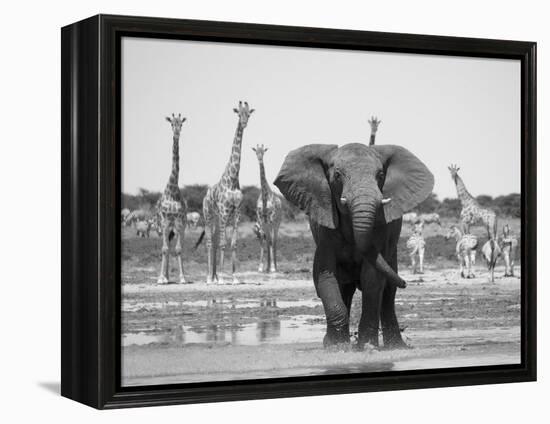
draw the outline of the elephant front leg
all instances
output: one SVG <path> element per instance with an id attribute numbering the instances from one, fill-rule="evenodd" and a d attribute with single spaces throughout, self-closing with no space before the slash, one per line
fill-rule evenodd
<path id="1" fill-rule="evenodd" d="M 366 343 L 371 345 L 378 348 L 379 342 L 379 324 L 380 320 L 382 295 L 385 283 L 385 279 L 366 261 L 362 265 L 361 273 L 362 303 L 362 311 L 358 331 L 358 348 L 362 349 Z"/>
<path id="2" fill-rule="evenodd" d="M 395 298 L 397 289 L 395 286 L 386 284 L 383 290 L 380 320 L 382 325 L 383 341 L 385 349 L 391 349 L 408 348 L 408 345 L 403 341 L 395 310 Z M 389 264 L 397 273 L 397 254 L 394 254 Z"/>
<path id="3" fill-rule="evenodd" d="M 314 280 L 318 296 L 321 298 L 326 316 L 327 326 L 327 330 L 323 342 L 325 348 L 336 346 L 344 349 L 348 349 L 350 340 L 349 327 L 349 319 L 348 310 L 342 297 L 336 276 L 336 267 L 333 259 L 329 258 L 324 254 L 320 254 L 318 249 L 315 255 L 314 264 Z"/>

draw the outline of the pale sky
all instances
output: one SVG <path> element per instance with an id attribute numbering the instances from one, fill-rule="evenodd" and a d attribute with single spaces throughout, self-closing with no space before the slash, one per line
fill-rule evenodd
<path id="1" fill-rule="evenodd" d="M 352 142 L 369 142 L 370 129 L 367 119 L 374 114 L 382 120 L 375 144 L 399 144 L 409 149 L 426 164 L 435 176 L 434 192 L 441 198 L 457 196 L 447 166 L 456 162 L 461 168 L 460 173 L 472 195 L 487 194 L 494 196 L 520 191 L 520 61 L 508 60 L 366 52 L 189 41 L 124 38 L 122 44 L 122 192 L 135 193 L 141 187 L 154 191 L 164 190 L 171 168 L 172 130 L 164 116 L 179 112 L 188 119 L 182 126 L 180 142 L 180 186 L 198 183 L 213 184 L 219 180 L 229 158 L 238 117 L 232 110 L 241 99 L 257 110 L 250 118 L 244 133 L 240 177 L 240 185 L 259 185 L 259 166 L 252 147 L 259 143 L 270 147 L 264 158 L 268 182 L 274 180 L 287 153 L 294 148 L 311 143 L 345 144 Z"/>

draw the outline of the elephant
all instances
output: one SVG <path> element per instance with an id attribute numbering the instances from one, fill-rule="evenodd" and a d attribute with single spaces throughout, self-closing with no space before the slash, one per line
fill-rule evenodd
<path id="1" fill-rule="evenodd" d="M 402 225 L 402 216 L 427 198 L 433 189 L 434 177 L 425 164 L 405 148 L 395 145 L 368 145 L 353 143 L 341 146 L 322 144 L 306 145 L 288 153 L 274 182 L 286 199 L 308 214 L 311 232 L 316 246 L 313 264 L 313 280 L 317 294 L 323 303 L 327 326 L 323 344 L 326 348 L 347 349 L 351 348 L 349 322 L 352 299 L 357 288 L 362 292 L 362 311 L 359 324 L 356 349 L 361 350 L 368 344 L 375 348 L 379 347 L 379 327 L 381 322 L 384 349 L 408 347 L 402 338 L 395 311 L 396 288 L 405 288 L 406 282 L 397 274 L 397 247 Z"/>

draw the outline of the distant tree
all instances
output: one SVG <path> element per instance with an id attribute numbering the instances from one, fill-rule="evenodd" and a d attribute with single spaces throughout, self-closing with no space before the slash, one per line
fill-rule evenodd
<path id="1" fill-rule="evenodd" d="M 143 209 L 148 210 L 154 207 L 161 196 L 161 192 L 153 192 L 143 188 L 139 188 L 138 192 L 138 196 L 140 199 L 140 208 Z"/>
<path id="2" fill-rule="evenodd" d="M 460 199 L 456 198 L 445 198 L 441 203 L 437 211 L 441 216 L 447 217 L 458 218 L 462 207 L 461 204 Z"/>
<path id="3" fill-rule="evenodd" d="M 202 216 L 202 203 L 207 191 L 208 186 L 203 184 L 186 185 L 181 190 L 182 196 L 186 199 L 187 205 L 189 211 L 198 211 Z"/>
<path id="4" fill-rule="evenodd" d="M 476 199 L 481 206 L 484 207 L 489 207 L 493 206 L 494 202 L 492 196 L 486 195 L 480 195 L 476 197 Z"/>
<path id="5" fill-rule="evenodd" d="M 421 213 L 430 213 L 437 212 L 438 209 L 441 203 L 438 199 L 436 194 L 432 192 L 423 202 L 419 204 L 415 210 L 416 212 Z"/>
<path id="6" fill-rule="evenodd" d="M 494 204 L 498 210 L 499 215 L 518 218 L 521 217 L 521 195 L 517 193 L 514 193 L 502 196 L 499 196 L 494 199 Z"/>
<path id="7" fill-rule="evenodd" d="M 260 189 L 255 186 L 245 186 L 241 188 L 243 194 L 243 198 L 241 208 L 241 215 L 243 218 L 243 220 L 254 221 L 256 218 L 256 204 L 258 197 L 260 194 Z"/>

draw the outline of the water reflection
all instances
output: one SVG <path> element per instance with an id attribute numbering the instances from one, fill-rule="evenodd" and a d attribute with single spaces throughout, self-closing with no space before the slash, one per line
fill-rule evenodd
<path id="1" fill-rule="evenodd" d="M 322 339 L 325 331 L 324 321 L 320 323 L 317 315 L 302 315 L 280 316 L 281 310 L 297 307 L 315 307 L 321 304 L 318 299 L 282 300 L 275 298 L 246 299 L 230 298 L 210 298 L 202 300 L 175 302 L 128 303 L 124 305 L 126 311 L 149 311 L 153 309 L 177 308 L 191 315 L 198 308 L 204 324 L 191 324 L 183 317 L 182 324 L 172 328 L 158 328 L 150 332 L 127 333 L 123 335 L 122 346 L 156 344 L 165 344 L 177 346 L 196 344 L 222 345 L 226 344 L 239 345 L 256 345 L 264 343 L 278 343 L 314 342 Z M 248 317 L 236 311 L 244 308 L 258 308 Z"/>
<path id="2" fill-rule="evenodd" d="M 122 312 L 129 312 L 147 313 L 156 310 L 181 309 L 182 308 L 186 310 L 198 308 L 215 309 L 234 309 L 257 308 L 267 309 L 274 308 L 284 309 L 289 308 L 312 307 L 321 306 L 321 302 L 318 298 L 310 299 L 286 300 L 281 300 L 276 298 L 254 299 L 224 298 L 212 298 L 208 299 L 194 300 L 175 302 L 176 301 L 154 302 L 141 302 L 130 300 L 124 300 L 122 304 Z"/>
<path id="3" fill-rule="evenodd" d="M 316 342 L 321 339 L 325 331 L 325 325 L 320 323 L 312 323 L 311 319 L 316 317 L 303 315 L 285 319 L 274 316 L 269 319 L 260 319 L 255 323 L 235 325 L 210 324 L 203 327 L 194 327 L 183 325 L 159 334 L 158 332 L 153 333 L 141 332 L 124 334 L 122 342 L 123 346 L 155 344 L 167 344 L 177 346 L 182 346 L 196 344 L 222 345 L 226 344 L 239 345 L 257 345 L 265 343 L 279 344 Z"/>

